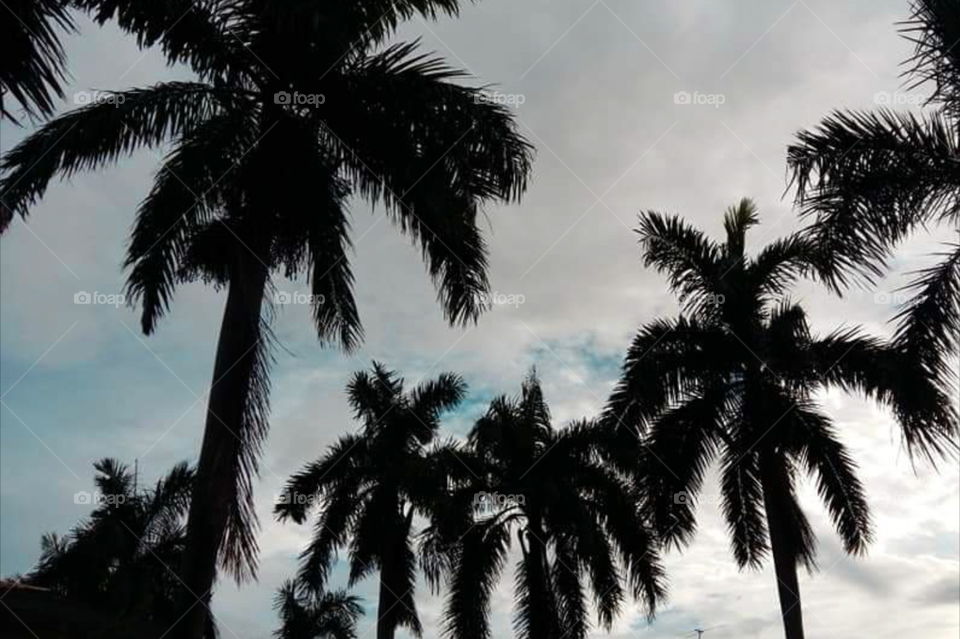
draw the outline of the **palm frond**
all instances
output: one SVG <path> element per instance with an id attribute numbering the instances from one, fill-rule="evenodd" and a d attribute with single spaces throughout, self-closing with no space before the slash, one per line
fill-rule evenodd
<path id="1" fill-rule="evenodd" d="M 335 151 L 351 183 L 370 201 L 384 203 L 401 230 L 419 243 L 446 316 L 454 324 L 475 320 L 483 308 L 488 286 L 486 275 L 486 246 L 476 220 L 483 203 L 519 199 L 529 174 L 531 147 L 517 131 L 509 110 L 485 100 L 479 90 L 449 82 L 463 75 L 436 58 L 415 54 L 416 43 L 395 45 L 347 70 L 339 90 L 349 97 L 349 108 L 330 108 L 322 137 Z"/>
<path id="2" fill-rule="evenodd" d="M 914 55 L 906 62 L 908 68 L 905 74 L 912 82 L 911 89 L 928 82 L 935 88 L 930 101 L 941 103 L 955 118 L 960 112 L 960 37 L 960 11 L 951 0 L 915 0 L 912 5 L 912 16 L 902 27 L 901 31 L 915 46 Z"/>
<path id="3" fill-rule="evenodd" d="M 258 472 L 261 450 L 269 428 L 269 367 L 272 362 L 270 328 L 262 318 L 258 323 L 256 342 L 249 353 L 245 354 L 244 359 L 249 358 L 249 373 L 245 379 L 246 387 L 239 431 L 234 433 L 236 452 L 232 457 L 231 475 L 235 483 L 223 540 L 219 552 L 219 561 L 224 568 L 232 572 L 238 582 L 255 577 L 256 573 L 258 545 L 256 539 L 256 532 L 259 526 L 253 498 L 253 488 Z"/>
<path id="4" fill-rule="evenodd" d="M 5 44 L 4 63 L 0 69 L 0 116 L 19 124 L 7 101 L 7 95 L 16 101 L 29 117 L 49 116 L 55 111 L 54 97 L 63 97 L 62 83 L 64 79 L 65 56 L 58 31 L 75 32 L 75 25 L 67 9 L 68 2 L 61 0 L 7 0 L 2 7 L 3 19 L 0 23 L 0 35 Z"/>
<path id="5" fill-rule="evenodd" d="M 130 269 L 126 290 L 131 303 L 141 302 L 142 308 L 141 322 L 144 333 L 151 335 L 160 317 L 168 310 L 175 285 L 180 281 L 209 276 L 211 265 L 188 259 L 188 252 L 196 254 L 203 244 L 196 241 L 196 237 L 226 205 L 230 197 L 224 193 L 233 182 L 231 174 L 238 170 L 236 164 L 253 142 L 250 114 L 241 112 L 228 112 L 212 116 L 180 139 L 156 175 L 150 192 L 139 206 L 124 266 Z M 224 269 L 229 262 L 222 247 L 218 247 L 214 256 L 216 264 Z"/>
<path id="6" fill-rule="evenodd" d="M 856 329 L 839 330 L 811 344 L 811 351 L 822 383 L 867 396 L 891 408 L 900 424 L 904 443 L 911 456 L 919 455 L 932 462 L 939 458 L 957 455 L 960 429 L 960 417 L 938 380 L 929 373 L 915 355 L 907 354 L 874 338 L 864 337 Z"/>
<path id="7" fill-rule="evenodd" d="M 187 82 L 167 82 L 145 89 L 135 89 L 111 94 L 110 100 L 96 103 L 74 110 L 47 123 L 8 152 L 0 162 L 0 168 L 5 174 L 0 183 L 0 231 L 5 230 L 15 213 L 26 217 L 30 206 L 43 195 L 50 180 L 56 175 L 68 177 L 79 171 L 94 169 L 111 162 L 144 146 L 154 146 L 171 137 L 185 134 L 222 109 L 238 106 L 235 94 L 216 90 L 204 84 Z"/>
<path id="8" fill-rule="evenodd" d="M 720 330 L 697 320 L 682 318 L 672 320 L 657 320 L 641 327 L 628 350 L 621 371 L 621 375 L 608 400 L 601 419 L 608 427 L 625 429 L 639 436 L 645 432 L 649 423 L 664 410 L 690 393 L 702 388 L 724 370 L 732 359 L 727 340 Z"/>
<path id="9" fill-rule="evenodd" d="M 857 466 L 851 455 L 836 437 L 835 429 L 829 419 L 808 405 L 791 411 L 787 419 L 794 421 L 801 432 L 801 460 L 808 472 L 816 477 L 818 494 L 825 503 L 847 553 L 863 554 L 872 539 L 871 520 L 863 486 L 857 476 Z"/>
<path id="10" fill-rule="evenodd" d="M 955 359 L 960 348 L 960 244 L 954 244 L 952 253 L 942 253 L 943 261 L 920 272 L 918 277 L 907 286 L 906 290 L 914 293 L 909 302 L 897 315 L 898 326 L 893 342 L 909 356 L 914 357 L 936 378 L 942 380 L 947 389 L 955 382 L 958 372 Z"/>
<path id="11" fill-rule="evenodd" d="M 679 216 L 667 217 L 652 211 L 640 214 L 640 226 L 636 229 L 643 254 L 645 266 L 653 266 L 659 273 L 666 273 L 671 290 L 676 291 L 686 310 L 694 314 L 706 304 L 722 296 L 721 279 L 724 274 L 721 263 L 721 248 L 698 230 L 690 226 Z"/>
<path id="12" fill-rule="evenodd" d="M 881 110 L 876 112 L 836 112 L 824 120 L 817 129 L 800 133 L 788 150 L 788 166 L 802 214 L 816 216 L 815 235 L 826 256 L 833 255 L 839 260 L 835 274 L 851 267 L 868 279 L 882 273 L 890 248 L 918 226 L 933 220 L 957 220 L 960 213 L 960 170 L 956 161 L 960 154 L 960 139 L 953 124 L 940 114 L 913 115 Z"/>
<path id="13" fill-rule="evenodd" d="M 729 447 L 724 450 L 722 457 L 721 483 L 722 511 L 731 535 L 731 546 L 736 562 L 741 568 L 746 567 L 758 569 L 769 550 L 767 535 L 767 527 L 762 509 L 763 495 L 757 454 L 748 454 L 741 456 L 741 447 Z"/>
<path id="14" fill-rule="evenodd" d="M 443 611 L 444 635 L 452 638 L 463 637 L 474 637 L 478 639 L 488 639 L 491 635 L 489 624 L 489 601 L 503 568 L 510 541 L 510 529 L 494 522 L 481 522 L 466 531 L 455 547 L 455 556 L 452 563 L 457 568 L 452 572 L 448 585 L 449 591 Z"/>
<path id="15" fill-rule="evenodd" d="M 225 5 L 230 3 L 219 0 L 154 0 L 150 2 L 138 2 L 134 0 L 69 0 L 71 5 L 89 14 L 98 25 L 113 22 L 123 30 L 133 35 L 141 49 L 158 45 L 171 65 L 179 63 L 188 65 L 204 79 L 210 79 L 215 73 L 223 74 L 231 67 L 242 66 L 242 47 L 238 38 L 231 35 L 225 19 L 230 13 Z"/>

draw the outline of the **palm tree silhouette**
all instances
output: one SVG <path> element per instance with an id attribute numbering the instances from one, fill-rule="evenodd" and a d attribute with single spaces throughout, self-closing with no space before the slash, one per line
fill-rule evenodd
<path id="1" fill-rule="evenodd" d="M 184 463 L 178 464 L 152 488 L 145 490 L 136 487 L 136 479 L 127 466 L 108 458 L 95 463 L 96 502 L 97 506 L 86 521 L 79 523 L 67 536 L 43 535 L 41 556 L 36 567 L 25 579 L 30 584 L 50 588 L 60 595 L 109 613 L 116 621 L 115 632 L 139 628 L 144 633 L 144 624 L 165 631 L 180 617 L 179 600 L 182 595 L 182 583 L 177 571 L 181 563 L 185 540 L 184 523 L 195 473 Z M 211 616 L 204 636 L 214 637 L 217 633 Z M 87 497 L 90 493 L 80 492 L 77 497 Z"/>
<path id="2" fill-rule="evenodd" d="M 268 427 L 268 339 L 261 318 L 273 271 L 293 278 L 305 274 L 312 287 L 313 316 L 320 341 L 352 349 L 363 335 L 353 295 L 347 198 L 354 194 L 385 207 L 390 218 L 419 244 L 445 316 L 454 325 L 476 320 L 488 287 L 486 247 L 476 219 L 483 203 L 519 198 L 529 173 L 531 148 L 518 132 L 507 109 L 484 100 L 480 90 L 457 83 L 464 74 L 417 50 L 416 43 L 380 47 L 401 21 L 417 14 L 429 17 L 458 11 L 455 0 L 366 0 L 343 6 L 304 2 L 264 3 L 251 0 L 136 2 L 129 0 L 77 0 L 100 21 L 114 19 L 146 45 L 159 45 L 171 62 L 188 64 L 199 79 L 123 91 L 52 120 L 9 152 L 2 161 L 0 228 L 6 227 L 15 212 L 24 217 L 54 176 L 102 166 L 139 148 L 171 140 L 175 143 L 138 211 L 128 252 L 128 298 L 142 306 L 142 329 L 149 335 L 169 305 L 177 284 L 200 279 L 228 289 L 190 515 L 184 575 L 189 591 L 207 603 L 219 563 L 241 580 L 253 574 L 257 551 L 252 493 L 260 449 Z M 193 606 L 184 622 L 196 638 L 206 606 Z"/>
<path id="3" fill-rule="evenodd" d="M 912 17 L 902 31 L 916 46 L 907 74 L 913 87 L 928 83 L 935 90 L 930 100 L 940 109 L 923 115 L 900 113 L 885 109 L 874 112 L 834 112 L 814 130 L 802 132 L 788 151 L 788 165 L 802 213 L 815 217 L 814 233 L 835 259 L 831 281 L 839 291 L 852 273 L 870 279 L 883 273 L 892 249 L 914 231 L 942 222 L 960 229 L 960 136 L 960 5 L 942 0 L 921 0 L 914 3 Z M 955 381 L 960 331 L 960 242 L 949 245 L 942 262 L 920 272 L 907 289 L 915 293 L 897 315 L 896 345 L 914 355 L 950 389 Z"/>
<path id="4" fill-rule="evenodd" d="M 627 354 L 621 375 L 604 412 L 605 423 L 645 438 L 640 450 L 639 483 L 663 543 L 681 545 L 689 542 L 695 530 L 694 504 L 708 466 L 717 458 L 721 463 L 722 512 L 728 524 L 734 556 L 740 567 L 759 567 L 769 552 L 773 558 L 787 639 L 804 637 L 796 566 L 814 567 L 815 536 L 795 496 L 795 484 L 802 472 L 812 476 L 847 553 L 863 554 L 871 538 L 869 511 L 854 459 L 838 437 L 833 421 L 813 401 L 817 390 L 834 387 L 860 394 L 893 408 L 909 451 L 932 457 L 956 450 L 957 414 L 936 382 L 900 351 L 853 328 L 840 329 L 824 337 L 812 336 L 804 309 L 784 297 L 790 285 L 800 276 L 819 271 L 820 250 L 807 235 L 792 235 L 769 244 L 752 257 L 745 253 L 746 232 L 759 222 L 753 202 L 745 199 L 725 214 L 726 242 L 718 244 L 679 218 L 643 213 L 638 231 L 646 265 L 666 273 L 671 289 L 678 293 L 686 316 L 653 322 L 641 328 Z"/>
<path id="5" fill-rule="evenodd" d="M 294 581 L 287 580 L 279 589 L 275 598 L 275 608 L 280 616 L 282 625 L 273 635 L 278 639 L 356 639 L 356 620 L 365 613 L 357 597 L 349 595 L 344 591 L 303 593 Z"/>
<path id="6" fill-rule="evenodd" d="M 67 2 L 63 0 L 7 0 L 2 7 L 4 16 L 0 24 L 0 38 L 5 44 L 4 60 L 0 68 L 0 118 L 6 118 L 15 123 L 19 123 L 7 101 L 9 97 L 18 104 L 28 117 L 49 116 L 54 112 L 54 97 L 63 97 L 62 83 L 64 78 L 65 57 L 58 31 L 73 32 L 76 27 L 67 10 Z"/>
<path id="7" fill-rule="evenodd" d="M 427 532 L 427 547 L 445 555 L 449 590 L 444 613 L 447 634 L 452 637 L 490 637 L 490 597 L 504 567 L 512 537 L 516 535 L 522 556 L 516 566 L 514 629 L 519 638 L 538 639 L 561 637 L 583 639 L 589 631 L 588 593 L 592 592 L 600 625 L 609 630 L 628 593 L 644 602 L 650 614 L 665 595 L 664 574 L 658 559 L 655 537 L 648 530 L 638 504 L 640 499 L 627 479 L 602 461 L 597 449 L 603 440 L 601 431 L 586 421 L 555 430 L 535 372 L 524 380 L 519 398 L 497 397 L 469 434 L 467 451 L 461 453 L 475 478 L 456 489 L 445 521 L 436 521 Z"/>
<path id="8" fill-rule="evenodd" d="M 458 376 L 446 373 L 405 392 L 403 379 L 376 362 L 370 372 L 355 373 L 347 388 L 349 402 L 363 426 L 360 433 L 344 436 L 321 457 L 290 478 L 275 510 L 279 519 L 303 523 L 315 505 L 319 510 L 314 539 L 303 553 L 299 581 L 309 590 L 321 589 L 329 572 L 332 558 L 338 547 L 349 546 L 350 586 L 379 568 L 380 584 L 377 617 L 377 639 L 392 639 L 398 626 L 404 626 L 419 636 L 423 633 L 413 598 L 417 568 L 413 526 L 414 514 L 431 513 L 435 503 L 446 497 L 447 475 L 426 448 L 435 440 L 442 413 L 455 407 L 465 395 L 465 384 Z"/>

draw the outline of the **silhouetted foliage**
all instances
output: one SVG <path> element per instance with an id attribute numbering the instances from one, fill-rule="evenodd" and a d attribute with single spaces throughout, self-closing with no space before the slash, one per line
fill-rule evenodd
<path id="1" fill-rule="evenodd" d="M 665 595 L 664 576 L 657 554 L 657 541 L 643 519 L 638 494 L 627 478 L 603 462 L 598 449 L 607 440 L 603 432 L 590 422 L 578 422 L 561 429 L 554 428 L 538 379 L 533 374 L 524 381 L 519 398 L 498 397 L 470 432 L 467 447 L 456 452 L 469 472 L 453 479 L 455 489 L 426 532 L 425 553 L 436 570 L 427 573 L 436 584 L 445 575 L 449 591 L 444 611 L 445 633 L 449 637 L 490 638 L 490 598 L 505 565 L 512 538 L 515 534 L 522 555 L 516 566 L 514 631 L 519 638 L 545 639 L 563 636 L 579 639 L 586 637 L 590 627 L 589 601 L 595 604 L 599 625 L 608 631 L 629 595 L 642 601 L 650 614 Z"/>
<path id="2" fill-rule="evenodd" d="M 413 528 L 413 515 L 428 513 L 446 498 L 448 476 L 438 458 L 434 444 L 442 413 L 455 407 L 465 395 L 465 385 L 457 375 L 443 374 L 406 392 L 402 378 L 375 362 L 371 371 L 356 373 L 346 389 L 352 409 L 363 425 L 360 433 L 343 436 L 320 458 L 290 478 L 275 510 L 280 519 L 303 523 L 314 508 L 319 510 L 313 540 L 303 553 L 298 581 L 309 593 L 323 588 L 337 548 L 349 548 L 350 585 L 379 570 L 380 585 L 377 632 L 378 639 L 393 637 L 397 626 L 404 626 L 418 636 L 423 633 L 413 597 L 418 563 Z"/>
<path id="3" fill-rule="evenodd" d="M 344 591 L 324 592 L 304 592 L 292 581 L 286 581 L 278 591 L 275 600 L 275 607 L 281 619 L 281 628 L 274 632 L 276 639 L 357 639 L 356 624 L 358 619 L 364 612 L 357 597 L 349 595 Z"/>
<path id="4" fill-rule="evenodd" d="M 847 552 L 862 553 L 871 539 L 869 511 L 853 457 L 840 440 L 834 422 L 816 405 L 816 392 L 835 387 L 864 396 L 890 408 L 899 421 L 907 449 L 933 458 L 956 451 L 958 417 L 950 399 L 911 357 L 855 328 L 839 329 L 823 337 L 812 335 L 803 309 L 786 297 L 790 286 L 799 276 L 822 273 L 821 254 L 807 235 L 793 235 L 766 245 L 751 257 L 745 252 L 746 232 L 759 222 L 753 202 L 745 200 L 728 210 L 724 219 L 726 241 L 720 245 L 680 219 L 651 212 L 641 215 L 638 232 L 645 263 L 664 273 L 682 303 L 683 317 L 654 321 L 642 327 L 628 350 L 621 377 L 604 412 L 604 425 L 618 432 L 623 446 L 639 436 L 637 481 L 661 540 L 667 544 L 688 544 L 696 528 L 695 505 L 708 465 L 720 461 L 722 510 L 729 529 L 733 553 L 740 567 L 758 567 L 772 550 L 788 639 L 803 637 L 796 565 L 815 566 L 815 537 L 796 499 L 795 485 L 801 474 L 811 475 Z"/>
<path id="5" fill-rule="evenodd" d="M 62 84 L 64 77 L 65 56 L 58 31 L 71 32 L 76 28 L 67 10 L 68 1 L 64 0 L 5 0 L 0 10 L 0 40 L 3 44 L 3 53 L 0 65 L 0 116 L 16 123 L 20 122 L 12 111 L 11 98 L 30 118 L 52 115 L 55 107 L 54 98 L 63 96 Z"/>
<path id="6" fill-rule="evenodd" d="M 892 249 L 912 232 L 940 222 L 960 229 L 960 27 L 960 4 L 952 0 L 919 0 L 913 4 L 913 15 L 902 31 L 915 45 L 915 54 L 907 62 L 910 87 L 933 86 L 930 102 L 938 110 L 920 115 L 898 113 L 888 110 L 834 112 L 814 130 L 801 132 L 788 151 L 788 164 L 802 214 L 814 216 L 813 235 L 835 262 L 830 280 L 839 291 L 853 274 L 871 280 L 883 274 Z M 960 242 L 948 244 L 942 262 L 919 272 L 906 289 L 913 295 L 897 314 L 896 346 L 919 360 L 936 377 L 947 392 L 956 393 L 957 359 L 960 349 Z"/>
<path id="7" fill-rule="evenodd" d="M 87 519 L 81 522 L 67 535 L 48 534 L 43 536 L 41 556 L 36 567 L 25 579 L 27 583 L 48 588 L 69 600 L 83 603 L 108 614 L 115 620 L 117 632 L 140 628 L 142 636 L 147 636 L 144 626 L 154 627 L 167 632 L 180 615 L 179 600 L 183 595 L 182 581 L 178 574 L 185 542 L 185 520 L 195 473 L 184 463 L 177 465 L 150 489 L 136 487 L 136 479 L 128 467 L 113 459 L 104 459 L 96 463 L 95 493 L 78 492 L 81 496 L 89 495 L 96 507 Z M 206 637 L 217 636 L 210 617 Z"/>
<path id="8" fill-rule="evenodd" d="M 348 3 L 285 2 L 265 3 L 252 0 L 76 0 L 101 23 L 114 20 L 144 46 L 158 46 L 172 63 L 184 63 L 198 76 L 194 82 L 162 82 L 150 87 L 121 91 L 52 120 L 11 150 L 2 160 L 0 229 L 27 211 L 44 193 L 52 178 L 104 166 L 141 148 L 174 142 L 137 214 L 127 256 L 129 299 L 143 307 L 142 327 L 149 334 L 169 307 L 177 284 L 200 279 L 228 289 L 190 518 L 184 578 L 193 591 L 207 593 L 213 584 L 217 560 L 240 580 L 254 574 L 257 553 L 252 488 L 260 448 L 267 431 L 268 335 L 262 317 L 272 273 L 309 280 L 316 331 L 321 342 L 354 349 L 363 335 L 353 293 L 347 201 L 352 194 L 383 206 L 389 218 L 420 247 L 446 319 L 457 324 L 476 320 L 487 288 L 487 249 L 476 219 L 485 203 L 518 199 L 530 170 L 531 148 L 517 131 L 510 112 L 464 84 L 465 74 L 418 50 L 416 43 L 385 44 L 400 22 L 416 15 L 456 14 L 455 0 L 366 0 Z M 196 633 L 202 608 L 195 607 L 186 622 Z"/>

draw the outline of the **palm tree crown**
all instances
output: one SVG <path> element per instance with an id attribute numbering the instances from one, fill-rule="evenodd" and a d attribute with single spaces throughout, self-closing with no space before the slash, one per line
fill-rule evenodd
<path id="1" fill-rule="evenodd" d="M 378 639 L 392 636 L 397 626 L 404 626 L 419 636 L 422 632 L 413 597 L 417 567 L 413 523 L 415 513 L 428 513 L 447 491 L 447 476 L 426 449 L 435 440 L 441 414 L 459 404 L 466 389 L 458 375 L 444 374 L 405 393 L 403 380 L 376 362 L 371 372 L 356 373 L 347 388 L 350 403 L 363 425 L 361 432 L 343 437 L 321 458 L 290 478 L 276 509 L 279 518 L 303 523 L 314 506 L 319 509 L 315 536 L 303 555 L 299 580 L 310 589 L 320 589 L 326 580 L 334 554 L 341 545 L 349 548 L 350 586 L 379 568 L 381 585 L 378 612 Z"/>
<path id="2" fill-rule="evenodd" d="M 287 581 L 279 589 L 275 598 L 275 607 L 281 619 L 281 626 L 273 635 L 278 639 L 356 639 L 356 623 L 358 618 L 363 615 L 363 609 L 357 597 L 349 595 L 343 591 L 303 593 L 294 581 Z"/>
<path id="3" fill-rule="evenodd" d="M 118 622 L 117 630 L 147 625 L 165 630 L 179 617 L 178 602 L 182 585 L 178 572 L 185 542 L 184 523 L 195 473 L 184 463 L 177 465 L 151 489 L 137 489 L 135 475 L 124 465 L 113 459 L 104 459 L 96 462 L 95 495 L 97 506 L 86 521 L 79 523 L 67 536 L 45 535 L 42 542 L 43 550 L 37 566 L 27 578 L 28 583 L 49 588 L 72 600 L 81 601 L 99 610 L 108 611 Z M 207 636 L 214 636 L 212 625 Z"/>
<path id="4" fill-rule="evenodd" d="M 938 109 L 918 115 L 882 110 L 875 112 L 837 112 L 823 120 L 817 129 L 802 132 L 788 151 L 788 165 L 803 214 L 815 216 L 814 234 L 833 259 L 831 282 L 839 288 L 852 272 L 870 279 L 881 274 L 893 247 L 915 230 L 942 223 L 960 229 L 960 15 L 960 6 L 949 0 L 918 0 L 903 32 L 916 46 L 907 74 L 912 86 L 933 86 L 930 102 Z M 914 295 L 899 312 L 895 344 L 914 356 L 950 390 L 956 381 L 955 358 L 960 352 L 960 243 L 948 244 L 940 263 L 920 272 L 907 288 Z"/>
<path id="5" fill-rule="evenodd" d="M 813 565 L 815 553 L 813 532 L 795 497 L 795 485 L 801 473 L 811 474 L 848 553 L 863 553 L 871 537 L 869 512 L 853 458 L 839 439 L 833 421 L 815 405 L 815 392 L 831 386 L 859 393 L 890 407 L 900 422 L 908 450 L 931 457 L 956 450 L 957 414 L 940 388 L 899 351 L 855 328 L 840 329 L 824 337 L 812 336 L 804 309 L 783 297 L 797 277 L 820 272 L 820 251 L 807 235 L 793 235 L 770 244 L 751 257 L 745 251 L 746 232 L 759 221 L 753 203 L 745 199 L 725 214 L 726 241 L 720 245 L 679 219 L 651 212 L 642 215 L 638 232 L 646 263 L 665 273 L 683 303 L 684 317 L 653 322 L 641 328 L 628 352 L 621 377 L 604 413 L 606 423 L 645 438 L 639 450 L 641 483 L 662 541 L 685 544 L 695 529 L 694 505 L 708 466 L 718 458 L 721 466 L 722 509 L 730 531 L 732 550 L 739 565 L 757 567 L 772 549 L 789 638 L 802 637 L 796 564 Z"/>
<path id="6" fill-rule="evenodd" d="M 41 197 L 52 178 L 102 166 L 143 147 L 174 142 L 137 214 L 127 256 L 129 300 L 142 306 L 142 327 L 149 334 L 169 307 L 177 284 L 200 279 L 228 289 L 189 521 L 185 579 L 193 592 L 208 593 L 214 582 L 217 560 L 240 580 L 254 573 L 257 553 L 252 488 L 260 449 L 267 431 L 268 333 L 262 325 L 270 274 L 306 277 L 311 286 L 314 325 L 322 342 L 353 349 L 362 337 L 349 257 L 351 242 L 347 202 L 352 194 L 384 207 L 390 219 L 419 245 L 443 312 L 452 324 L 476 320 L 487 288 L 487 249 L 476 219 L 485 203 L 518 199 L 529 174 L 531 149 L 504 107 L 483 99 L 480 90 L 461 84 L 465 74 L 418 50 L 416 43 L 384 44 L 400 22 L 415 15 L 456 14 L 457 0 L 365 0 L 350 3 L 264 2 L 257 0 L 74 0 L 100 22 L 115 20 L 144 46 L 158 45 L 171 63 L 187 64 L 197 79 L 123 91 L 50 121 L 0 160 L 0 231 Z M 198 629 L 203 606 L 195 606 L 186 624 Z"/>
<path id="7" fill-rule="evenodd" d="M 436 518 L 427 534 L 432 548 L 444 555 L 450 590 L 445 609 L 446 633 L 452 637 L 489 637 L 490 597 L 503 569 L 515 534 L 521 555 L 516 567 L 514 628 L 518 637 L 537 639 L 565 636 L 583 639 L 590 629 L 589 599 L 593 600 L 600 625 L 609 630 L 628 594 L 643 601 L 650 614 L 665 595 L 664 575 L 658 560 L 656 542 L 640 511 L 638 495 L 627 479 L 601 460 L 598 450 L 600 431 L 588 421 L 555 430 L 538 380 L 533 373 L 524 381 L 519 398 L 498 397 L 470 432 L 467 449 L 460 453 L 471 474 L 454 482 L 458 485 L 443 516 Z"/>

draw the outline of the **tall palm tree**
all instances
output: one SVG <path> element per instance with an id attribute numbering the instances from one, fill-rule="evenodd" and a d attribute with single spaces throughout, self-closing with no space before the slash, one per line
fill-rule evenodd
<path id="1" fill-rule="evenodd" d="M 303 593 L 294 581 L 286 581 L 278 591 L 275 600 L 275 608 L 278 612 L 282 625 L 273 635 L 278 639 L 357 639 L 356 624 L 359 617 L 363 615 L 363 609 L 358 598 L 341 591 L 314 593 Z"/>
<path id="2" fill-rule="evenodd" d="M 415 514 L 431 513 L 434 504 L 447 493 L 447 475 L 426 448 L 435 441 L 442 413 L 455 407 L 464 397 L 465 385 L 458 376 L 447 373 L 405 392 L 403 379 L 376 362 L 371 372 L 356 372 L 347 387 L 348 398 L 357 419 L 362 421 L 362 431 L 343 437 L 320 458 L 289 479 L 275 511 L 280 519 L 303 523 L 315 506 L 319 511 L 313 540 L 303 553 L 299 581 L 309 589 L 320 589 L 326 580 L 335 551 L 344 546 L 349 548 L 350 586 L 379 569 L 380 584 L 377 617 L 377 639 L 392 639 L 398 626 L 404 626 L 420 637 L 422 630 L 413 596 L 417 569 L 413 524 Z"/>
<path id="3" fill-rule="evenodd" d="M 831 280 L 839 290 L 852 273 L 870 279 L 883 273 L 892 249 L 911 233 L 939 223 L 960 229 L 960 5 L 952 0 L 919 0 L 914 2 L 912 16 L 902 31 L 916 46 L 906 74 L 912 88 L 922 85 L 934 88 L 929 102 L 939 108 L 923 114 L 900 113 L 889 110 L 835 112 L 814 129 L 802 132 L 788 151 L 788 165 L 802 212 L 815 218 L 814 234 L 835 259 Z M 918 358 L 928 370 L 936 374 L 946 389 L 955 388 L 957 358 L 960 348 L 960 242 L 948 244 L 941 262 L 920 272 L 907 288 L 914 294 L 898 313 L 895 344 Z"/>
<path id="4" fill-rule="evenodd" d="M 159 45 L 171 62 L 187 64 L 199 79 L 124 91 L 55 119 L 10 151 L 0 163 L 0 229 L 17 213 L 24 217 L 54 176 L 105 165 L 141 147 L 175 141 L 149 193 L 139 207 L 127 256 L 129 299 L 143 307 L 142 328 L 149 335 L 167 309 L 178 283 L 200 279 L 227 289 L 188 530 L 184 577 L 191 594 L 207 603 L 219 563 L 241 580 L 254 573 L 256 549 L 252 485 L 267 428 L 268 348 L 262 318 L 271 273 L 306 277 L 311 284 L 315 325 L 321 342 L 352 349 L 363 335 L 353 295 L 347 198 L 353 194 L 384 206 L 389 217 L 419 245 L 446 318 L 456 325 L 477 319 L 488 286 L 486 248 L 476 220 L 483 204 L 519 198 L 529 173 L 531 150 L 504 107 L 483 100 L 479 90 L 459 83 L 464 75 L 409 44 L 382 45 L 402 19 L 457 12 L 457 0 L 365 0 L 344 4 L 301 0 L 273 4 L 254 0 L 165 0 L 147 3 L 130 0 L 76 0 L 100 21 L 114 19 L 146 45 Z M 202 626 L 205 606 L 194 606 L 184 622 L 193 638 Z"/>
<path id="5" fill-rule="evenodd" d="M 185 520 L 195 473 L 184 463 L 179 464 L 150 489 L 137 488 L 135 476 L 128 467 L 113 459 L 103 459 L 94 464 L 96 491 L 92 494 L 81 492 L 78 497 L 91 496 L 90 502 L 97 505 L 89 517 L 65 536 L 43 535 L 41 556 L 36 567 L 25 579 L 30 584 L 49 588 L 70 600 L 84 603 L 95 609 L 109 612 L 117 620 L 117 630 L 148 626 L 165 633 L 180 616 L 179 603 L 182 587 L 178 573 L 185 542 Z M 206 636 L 215 637 L 213 622 L 209 618 Z"/>
<path id="6" fill-rule="evenodd" d="M 517 398 L 497 397 L 469 434 L 465 462 L 475 476 L 454 493 L 446 521 L 437 521 L 427 533 L 434 548 L 447 555 L 449 595 L 444 609 L 445 631 L 449 637 L 490 638 L 489 620 L 490 598 L 505 564 L 514 534 L 521 553 L 516 567 L 514 628 L 518 638 L 533 639 L 564 637 L 583 639 L 590 629 L 588 602 L 591 598 L 597 610 L 599 625 L 609 630 L 628 593 L 643 601 L 651 615 L 665 594 L 664 575 L 658 559 L 656 539 L 645 523 L 637 493 L 627 478 L 602 461 L 598 449 L 603 440 L 602 431 L 588 422 L 577 422 L 559 430 L 554 427 L 537 377 L 531 372 Z M 459 519 L 460 527 L 449 525 Z"/>
<path id="7" fill-rule="evenodd" d="M 0 38 L 5 44 L 5 52 L 0 67 L 0 118 L 6 118 L 15 123 L 19 123 L 8 101 L 8 95 L 29 117 L 48 116 L 54 112 L 54 97 L 63 97 L 63 88 L 65 57 L 58 31 L 71 32 L 75 29 L 74 23 L 67 10 L 68 1 L 64 0 L 6 0 L 0 8 Z"/>
<path id="8" fill-rule="evenodd" d="M 804 637 L 796 566 L 814 566 L 816 538 L 797 501 L 795 487 L 802 473 L 812 476 L 847 553 L 863 554 L 871 538 L 869 511 L 854 459 L 839 438 L 833 422 L 814 401 L 815 393 L 830 386 L 857 393 L 893 409 L 910 452 L 934 457 L 957 449 L 958 417 L 947 396 L 908 356 L 855 328 L 840 329 L 825 336 L 812 336 L 804 310 L 786 297 L 789 286 L 800 276 L 820 272 L 820 250 L 807 235 L 792 235 L 769 244 L 750 257 L 745 250 L 746 231 L 759 222 L 754 204 L 746 199 L 728 210 L 723 221 L 727 240 L 718 244 L 681 219 L 652 212 L 642 214 L 638 231 L 645 263 L 666 274 L 672 290 L 678 293 L 685 314 L 677 319 L 655 321 L 642 327 L 628 350 L 621 375 L 603 415 L 607 424 L 619 427 L 623 437 L 645 436 L 640 451 L 640 483 L 661 539 L 668 544 L 687 544 L 695 530 L 694 504 L 709 464 L 720 459 L 722 509 L 728 525 L 733 553 L 740 567 L 759 567 L 769 553 L 773 556 L 786 639 Z"/>

